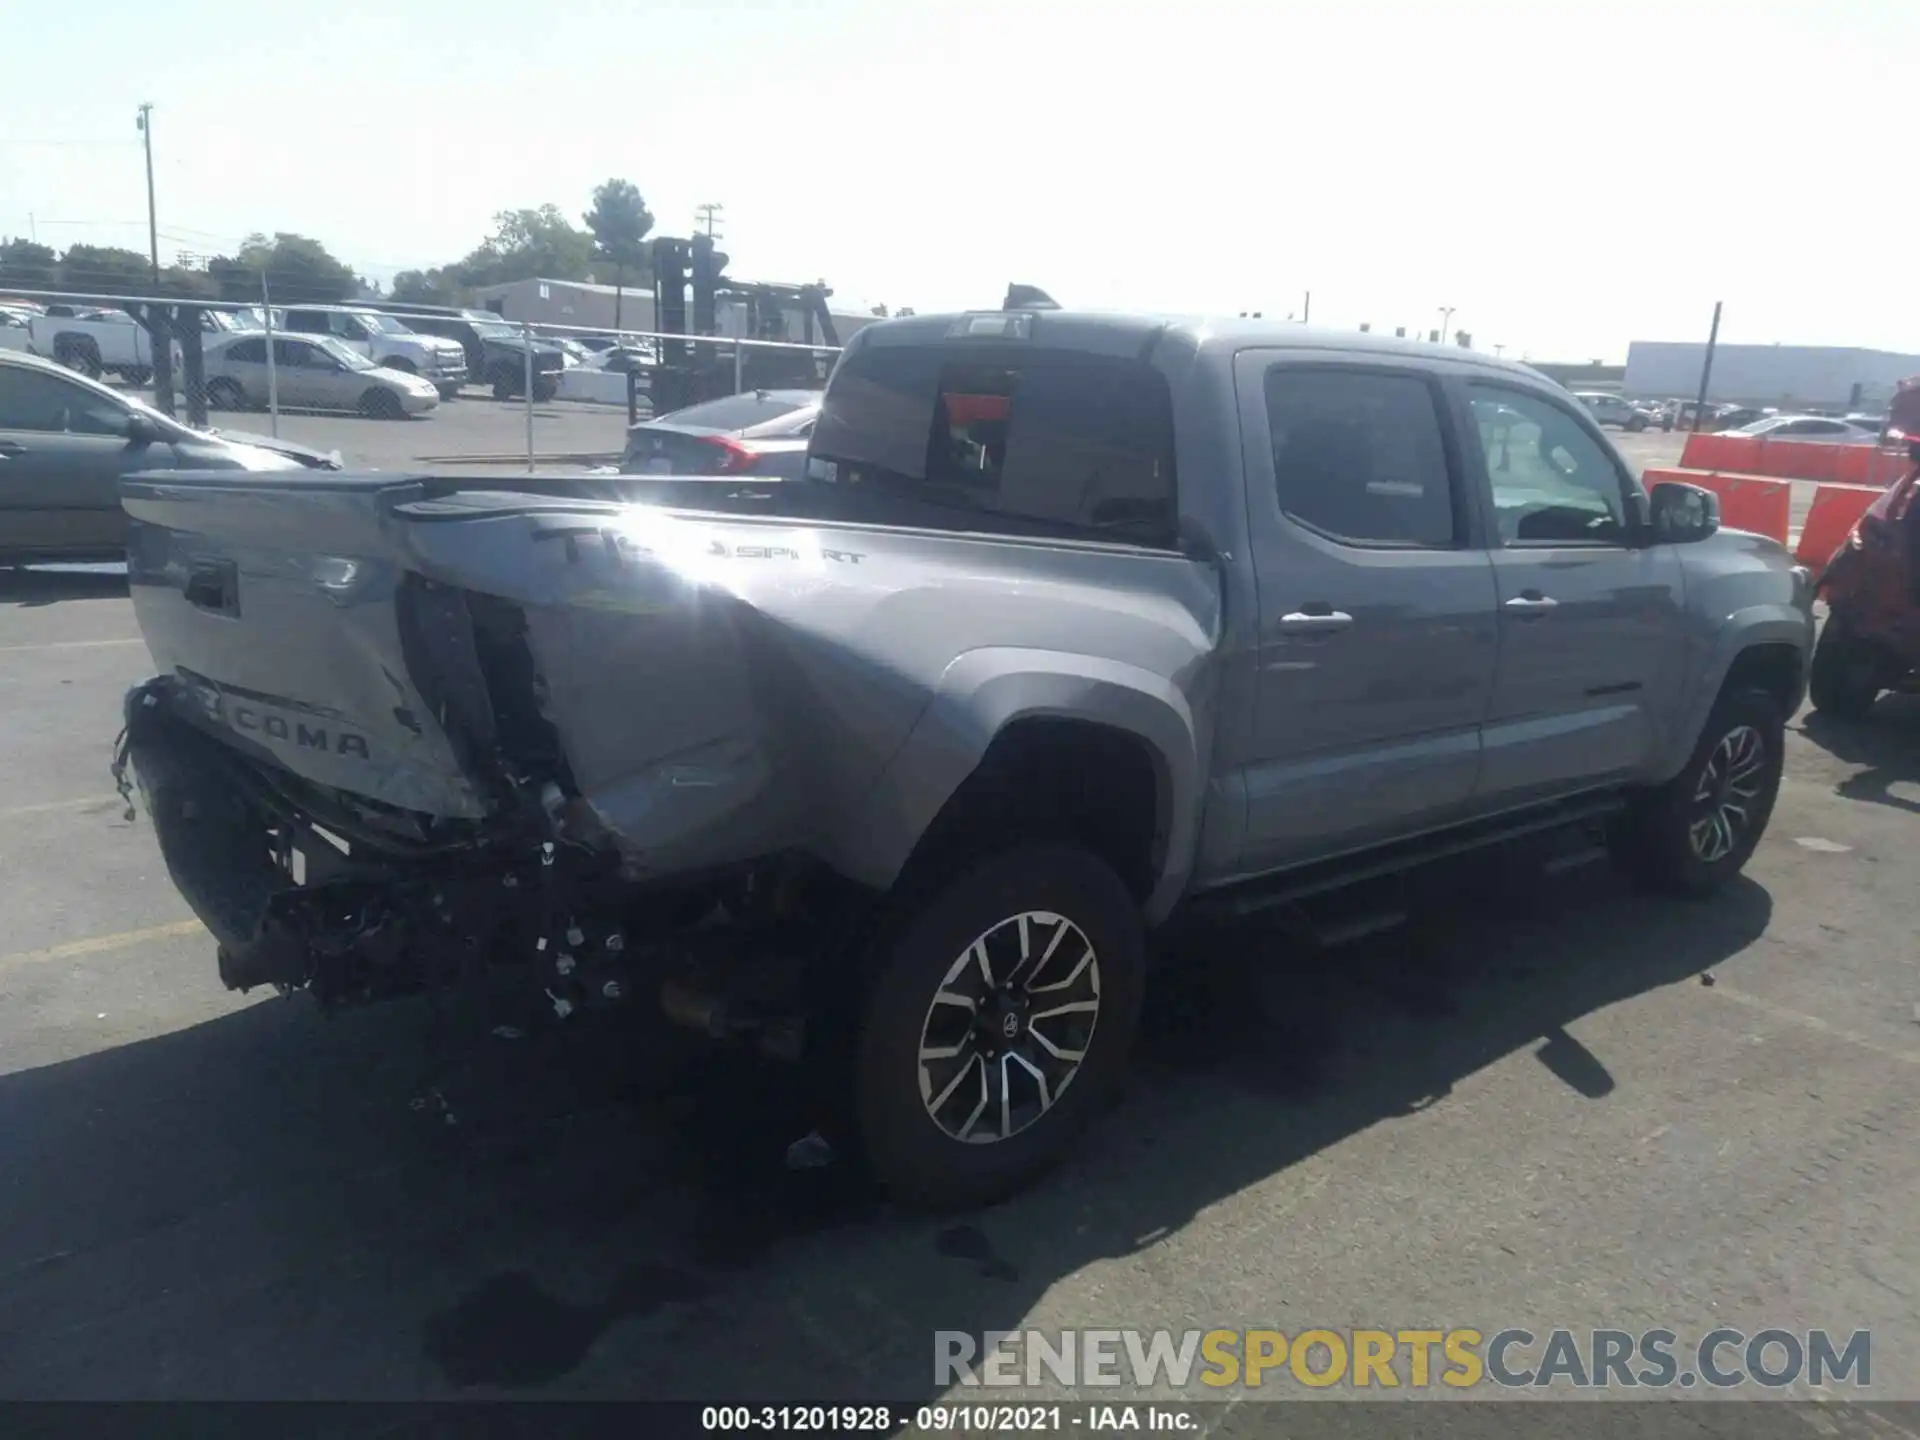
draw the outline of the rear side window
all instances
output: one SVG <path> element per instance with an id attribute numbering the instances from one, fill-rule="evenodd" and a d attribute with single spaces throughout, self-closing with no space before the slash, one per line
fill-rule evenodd
<path id="1" fill-rule="evenodd" d="M 1275 367 L 1267 373 L 1265 388 L 1279 506 L 1289 518 L 1332 539 L 1365 546 L 1452 547 L 1459 533 L 1446 453 L 1433 389 L 1420 377 L 1358 370 Z"/>
<path id="2" fill-rule="evenodd" d="M 990 525 L 974 520 L 963 527 L 1028 533 L 1091 532 L 1154 546 L 1172 544 L 1177 514 L 1170 392 L 1162 374 L 1144 361 L 1035 348 L 951 349 L 888 346 L 850 353 L 834 373 L 811 443 L 817 473 L 830 464 L 832 480 L 846 491 L 926 511 L 885 515 L 905 523 L 951 526 L 951 511 L 996 517 Z"/>
<path id="3" fill-rule="evenodd" d="M 226 348 L 225 355 L 230 362 L 264 364 L 267 356 L 264 339 L 245 339 L 234 342 Z"/>

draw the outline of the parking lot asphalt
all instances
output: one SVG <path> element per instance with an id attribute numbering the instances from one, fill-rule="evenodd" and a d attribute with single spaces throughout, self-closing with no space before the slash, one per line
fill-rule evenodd
<path id="1" fill-rule="evenodd" d="M 783 1070 L 705 1056 L 645 1022 L 563 1026 L 476 996 L 320 1017 L 306 1002 L 222 991 L 209 940 L 170 886 L 144 819 L 125 820 L 106 774 L 121 692 L 149 668 L 121 581 L 104 573 L 16 572 L 0 588 L 0 1398 L 399 1398 L 471 1395 L 924 1400 L 934 1396 L 932 1332 L 1041 1326 L 1619 1328 L 1872 1330 L 1875 1395 L 1920 1399 L 1920 975 L 1916 975 L 1920 704 L 1888 699 L 1860 726 L 1794 720 L 1780 805 L 1745 880 L 1700 906 L 1645 898 L 1599 865 L 1542 881 L 1515 860 L 1479 862 L 1429 887 L 1409 929 L 1323 957 L 1257 926 L 1184 941 L 1153 988 L 1142 1055 L 1127 1093 L 1066 1167 L 1023 1198 L 963 1220 L 904 1217 L 877 1203 L 846 1165 L 790 1171 L 783 1156 L 817 1119 Z M 525 1037 L 496 1037 L 504 1012 Z"/>
<path id="2" fill-rule="evenodd" d="M 525 401 L 502 402 L 472 388 L 420 417 L 392 420 L 313 412 L 283 412 L 278 419 L 279 436 L 326 450 L 338 449 L 349 468 L 399 470 L 426 468 L 442 471 L 468 461 L 509 469 L 523 468 L 529 449 Z M 552 400 L 533 404 L 533 454 L 542 469 L 613 461 L 623 450 L 627 421 L 624 407 Z M 208 418 L 212 427 L 263 435 L 273 433 L 273 418 L 263 412 L 213 411 Z"/>

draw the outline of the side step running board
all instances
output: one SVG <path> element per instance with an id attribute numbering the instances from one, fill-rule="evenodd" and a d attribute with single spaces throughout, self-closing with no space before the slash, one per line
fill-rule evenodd
<path id="1" fill-rule="evenodd" d="M 1566 801 L 1551 807 L 1443 831 L 1347 857 L 1306 865 L 1196 898 L 1191 906 L 1198 915 L 1221 920 L 1235 919 L 1439 861 L 1544 832 L 1594 824 L 1622 812 L 1626 802 L 1617 794 Z M 1602 857 L 1605 851 L 1597 846 L 1546 862 L 1553 873 Z"/>

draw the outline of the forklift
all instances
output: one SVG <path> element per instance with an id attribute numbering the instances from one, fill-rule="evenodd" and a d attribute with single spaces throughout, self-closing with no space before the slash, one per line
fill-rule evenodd
<path id="1" fill-rule="evenodd" d="M 826 303 L 833 291 L 822 282 L 808 285 L 729 281 L 721 278 L 728 258 L 707 235 L 689 238 L 661 237 L 652 241 L 651 260 L 655 294 L 655 328 L 663 334 L 690 338 L 660 340 L 658 363 L 651 369 L 651 403 L 656 416 L 710 399 L 752 389 L 822 389 L 841 343 Z M 742 348 L 700 342 L 691 337 L 718 337 L 718 309 L 723 302 L 743 308 L 742 338 L 824 348 L 818 350 Z M 797 312 L 800 322 L 797 336 L 791 319 Z"/>

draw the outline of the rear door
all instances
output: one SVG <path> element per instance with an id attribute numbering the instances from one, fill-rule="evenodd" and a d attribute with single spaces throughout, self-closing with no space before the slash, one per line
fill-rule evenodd
<path id="1" fill-rule="evenodd" d="M 1373 356 L 1338 358 L 1319 352 L 1250 351 L 1236 357 L 1248 510 L 1260 595 L 1254 755 L 1248 769 L 1247 870 L 1268 869 L 1432 828 L 1456 818 L 1469 804 L 1478 770 L 1480 726 L 1491 696 L 1496 650 L 1495 585 L 1468 488 L 1457 418 L 1435 370 Z"/>
<path id="2" fill-rule="evenodd" d="M 227 343 L 210 358 L 208 364 L 209 379 L 224 378 L 238 386 L 249 403 L 265 405 L 268 401 L 271 389 L 267 369 L 266 340 L 264 336 L 251 335 Z M 286 399 L 284 391 L 274 398 Z"/>
<path id="3" fill-rule="evenodd" d="M 127 438 L 128 409 L 114 400 L 63 376 L 15 365 L 0 366 L 0 550 L 46 553 L 107 553 L 123 548 L 128 520 L 119 503 L 119 475 L 141 469 L 172 467 L 172 450 L 166 443 L 133 446 Z"/>
<path id="4" fill-rule="evenodd" d="M 1640 772 L 1653 754 L 1660 724 L 1680 683 L 1684 663 L 1680 565 L 1673 547 L 1646 545 L 1637 483 L 1574 405 L 1534 388 L 1473 378 L 1460 387 L 1470 421 L 1469 444 L 1486 514 L 1499 601 L 1499 662 L 1487 724 L 1477 802 L 1486 809 L 1505 808 L 1620 780 Z"/>

